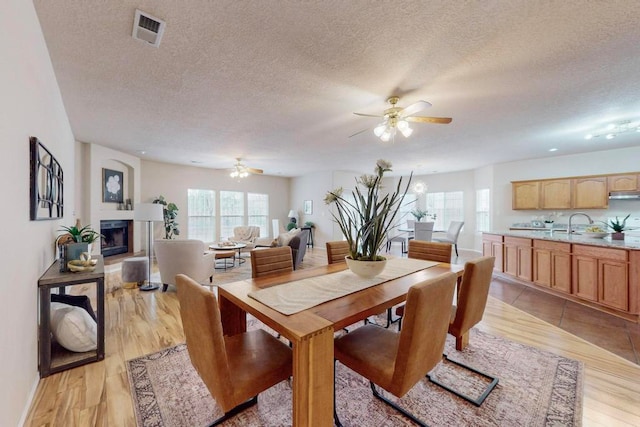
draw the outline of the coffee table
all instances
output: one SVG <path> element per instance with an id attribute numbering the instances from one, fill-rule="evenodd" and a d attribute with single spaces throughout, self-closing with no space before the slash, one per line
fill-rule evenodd
<path id="1" fill-rule="evenodd" d="M 214 244 L 209 245 L 209 249 L 216 250 L 237 250 L 238 254 L 236 258 L 238 259 L 238 265 L 242 264 L 242 263 L 246 262 L 246 259 L 242 258 L 241 257 L 241 250 L 247 246 L 247 244 L 234 242 L 234 244 L 232 245 L 221 245 L 216 243 Z"/>

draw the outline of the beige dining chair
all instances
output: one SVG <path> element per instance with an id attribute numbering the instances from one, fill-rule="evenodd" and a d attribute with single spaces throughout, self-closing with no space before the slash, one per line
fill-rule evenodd
<path id="1" fill-rule="evenodd" d="M 336 241 L 326 242 L 326 246 L 327 258 L 328 264 L 338 263 L 342 263 L 346 262 L 345 258 L 349 253 L 350 248 L 348 242 L 343 240 L 344 241 Z"/>
<path id="2" fill-rule="evenodd" d="M 486 305 L 495 261 L 495 257 L 482 257 L 465 263 L 464 271 L 457 301 L 457 306 L 453 306 L 451 310 L 451 317 L 448 332 L 456 338 L 456 350 L 461 351 L 469 344 L 469 330 L 475 325 L 481 321 Z M 444 355 L 445 360 L 449 361 L 488 379 L 489 383 L 479 397 L 473 398 L 458 391 L 428 376 L 431 381 L 479 407 L 498 383 L 498 378 L 477 370 L 472 367 L 448 358 L 448 355 Z"/>
<path id="3" fill-rule="evenodd" d="M 409 241 L 408 258 L 432 261 L 443 263 L 451 263 L 452 245 L 447 243 L 431 242 L 416 240 Z M 399 322 L 399 329 L 402 325 L 402 317 L 404 314 L 405 306 L 403 305 L 396 308 L 395 313 L 400 318 L 392 320 L 388 323 Z"/>
<path id="4" fill-rule="evenodd" d="M 180 305 L 180 312 L 189 356 L 192 364 L 207 387 L 211 395 L 224 412 L 223 416 L 214 421 L 211 425 L 216 426 L 257 403 L 257 394 L 288 378 L 292 375 L 292 353 L 289 347 L 261 329 L 230 336 L 223 335 L 220 311 L 215 294 L 206 290 L 188 276 L 179 273 L 176 277 L 177 294 Z"/>
<path id="5" fill-rule="evenodd" d="M 390 400 L 376 389 L 376 385 L 398 397 L 402 397 L 421 380 L 441 361 L 445 343 L 456 279 L 456 273 L 447 273 L 433 279 L 422 282 L 410 288 L 407 297 L 404 328 L 399 332 L 371 325 L 365 325 L 334 340 L 334 357 L 346 366 L 369 380 L 373 395 L 378 399 L 392 407 L 419 425 L 426 425 L 414 415 Z M 337 426 L 341 425 L 336 409 L 334 409 L 334 418 Z"/>
<path id="6" fill-rule="evenodd" d="M 290 246 L 284 246 L 275 248 L 255 249 L 250 252 L 251 256 L 252 278 L 262 277 L 262 276 L 278 274 L 286 272 L 291 272 L 294 270 L 293 265 L 293 261 L 292 250 Z"/>
<path id="7" fill-rule="evenodd" d="M 456 256 L 458 256 L 458 252 L 457 243 L 459 235 L 461 230 L 464 225 L 464 221 L 451 221 L 445 237 L 436 237 L 432 238 L 433 241 L 449 243 L 453 245 L 455 249 Z"/>

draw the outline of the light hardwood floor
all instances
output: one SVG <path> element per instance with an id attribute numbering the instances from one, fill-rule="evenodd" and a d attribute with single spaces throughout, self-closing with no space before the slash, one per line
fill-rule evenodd
<path id="1" fill-rule="evenodd" d="M 171 288 L 167 293 L 117 289 L 106 294 L 106 357 L 104 361 L 90 364 L 53 375 L 40 381 L 25 426 L 132 426 L 136 425 L 125 364 L 127 360 L 184 342 L 176 294 Z M 584 426 L 640 426 L 640 366 L 596 346 L 561 329 L 490 296 L 483 321 L 478 326 L 481 330 L 585 362 L 583 421 Z M 326 253 L 323 249 L 308 250 L 303 264 L 305 268 L 326 263 Z M 225 282 L 238 279 L 249 262 L 240 267 L 216 274 L 216 280 Z M 118 273 L 107 276 L 113 279 Z"/>

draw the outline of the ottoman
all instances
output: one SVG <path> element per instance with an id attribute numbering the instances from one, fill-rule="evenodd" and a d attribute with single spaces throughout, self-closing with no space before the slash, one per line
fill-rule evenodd
<path id="1" fill-rule="evenodd" d="M 235 262 L 236 250 L 229 250 L 223 251 L 219 250 L 214 252 L 216 261 L 221 260 L 224 264 L 220 267 L 216 264 L 215 269 L 222 269 L 226 270 L 228 266 L 226 261 L 231 258 L 231 267 L 233 267 Z"/>
<path id="2" fill-rule="evenodd" d="M 148 273 L 148 257 L 132 257 L 123 260 L 121 270 L 121 279 L 123 283 L 123 288 L 128 289 L 134 288 L 143 284 L 145 280 L 149 280 Z"/>

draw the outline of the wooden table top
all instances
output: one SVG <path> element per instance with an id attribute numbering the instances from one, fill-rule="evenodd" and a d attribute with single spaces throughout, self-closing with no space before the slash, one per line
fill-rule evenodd
<path id="1" fill-rule="evenodd" d="M 289 273 L 234 282 L 219 285 L 220 295 L 254 316 L 292 341 L 302 340 L 327 327 L 338 330 L 352 324 L 369 316 L 379 314 L 388 308 L 403 302 L 410 287 L 416 284 L 448 272 L 455 272 L 458 276 L 462 276 L 463 266 L 443 263 L 330 301 L 291 315 L 285 315 L 248 296 L 249 292 L 301 279 L 338 272 L 347 269 L 346 264 L 339 263 L 314 268 L 294 271 Z"/>

